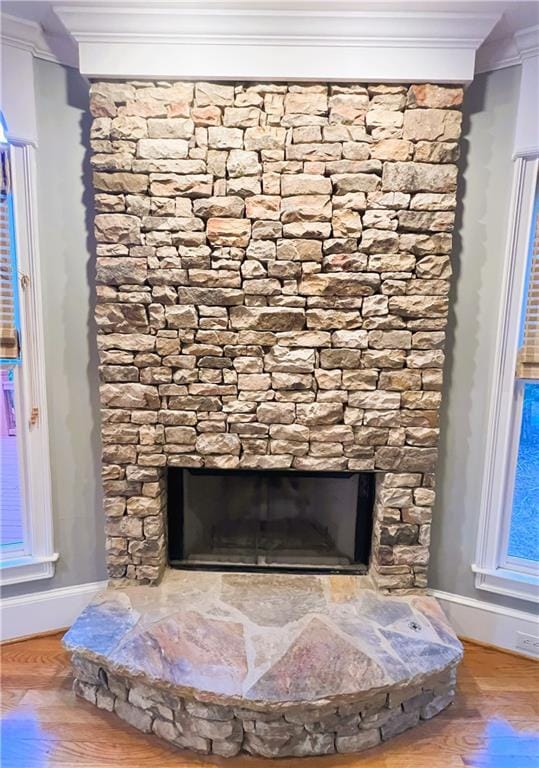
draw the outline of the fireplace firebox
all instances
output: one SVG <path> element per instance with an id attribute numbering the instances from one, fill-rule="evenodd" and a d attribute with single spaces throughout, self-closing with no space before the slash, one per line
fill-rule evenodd
<path id="1" fill-rule="evenodd" d="M 168 473 L 168 536 L 170 565 L 180 568 L 214 568 L 220 570 L 264 570 L 316 572 L 344 572 L 365 573 L 368 567 L 371 543 L 374 494 L 374 473 L 329 472 L 241 471 L 169 468 Z"/>

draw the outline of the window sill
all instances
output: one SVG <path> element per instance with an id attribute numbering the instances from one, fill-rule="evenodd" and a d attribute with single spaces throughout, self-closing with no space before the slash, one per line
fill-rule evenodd
<path id="1" fill-rule="evenodd" d="M 529 601 L 539 603 L 539 576 L 507 568 L 501 567 L 494 569 L 482 568 L 476 565 L 472 565 L 472 570 L 476 574 L 475 581 L 475 588 L 510 597 Z"/>
<path id="2" fill-rule="evenodd" d="M 52 578 L 55 572 L 55 563 L 58 558 L 58 552 L 51 555 L 43 557 L 23 556 L 5 560 L 0 562 L 0 586 Z"/>

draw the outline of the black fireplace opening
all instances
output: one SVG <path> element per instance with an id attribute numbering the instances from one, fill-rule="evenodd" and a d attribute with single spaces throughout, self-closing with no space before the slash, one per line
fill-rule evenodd
<path id="1" fill-rule="evenodd" d="M 272 570 L 286 572 L 366 573 L 370 555 L 375 487 L 374 472 L 330 472 L 191 469 L 168 468 L 168 550 L 170 566 L 180 568 L 230 570 Z"/>

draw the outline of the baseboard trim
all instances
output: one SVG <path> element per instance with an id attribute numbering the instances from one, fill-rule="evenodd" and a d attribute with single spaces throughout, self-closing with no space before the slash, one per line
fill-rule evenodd
<path id="1" fill-rule="evenodd" d="M 511 609 L 484 601 L 438 590 L 429 590 L 429 594 L 436 598 L 440 603 L 451 624 L 458 636 L 482 644 L 511 652 L 519 655 L 526 656 L 517 646 L 517 633 L 522 632 L 536 636 L 539 636 L 539 622 L 536 615 L 526 611 Z"/>
<path id="2" fill-rule="evenodd" d="M 529 655 L 520 651 L 516 651 L 505 648 L 486 642 L 479 641 L 465 636 L 459 636 L 459 639 L 468 646 L 475 646 L 482 649 L 490 650 L 508 655 L 516 658 L 525 659 L 532 661 L 537 661 L 537 657 Z"/>
<path id="3" fill-rule="evenodd" d="M 107 581 L 89 583 L 0 599 L 0 642 L 41 634 L 59 631 L 72 624 L 75 619 L 98 592 L 107 587 Z"/>
<path id="4" fill-rule="evenodd" d="M 38 632 L 20 637 L 15 637 L 4 640 L 0 640 L 0 646 L 3 647 L 22 642 L 30 641 L 50 637 L 55 637 L 60 634 L 62 635 L 70 628 L 66 626 L 59 629 L 54 629 L 42 632 Z"/>

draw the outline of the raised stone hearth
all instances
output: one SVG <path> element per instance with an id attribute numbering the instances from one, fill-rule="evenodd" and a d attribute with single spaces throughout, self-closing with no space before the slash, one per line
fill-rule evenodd
<path id="1" fill-rule="evenodd" d="M 244 752 L 270 757 L 299 756 L 354 752 L 372 747 L 440 712 L 453 700 L 456 667 L 463 650 L 434 599 L 423 596 L 391 597 L 380 595 L 364 578 L 355 576 L 329 576 L 169 572 L 159 587 L 141 586 L 107 590 L 86 609 L 63 639 L 73 656 L 76 692 L 99 707 L 114 712 L 133 726 L 185 748 L 226 756 Z"/>

